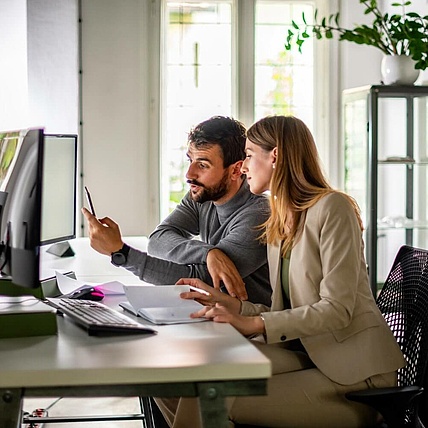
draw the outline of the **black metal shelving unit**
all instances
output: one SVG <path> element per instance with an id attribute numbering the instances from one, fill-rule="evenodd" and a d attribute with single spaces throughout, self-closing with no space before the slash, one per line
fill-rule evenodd
<path id="1" fill-rule="evenodd" d="M 428 147 L 428 86 L 397 86 L 373 85 L 345 90 L 342 98 L 345 178 L 344 183 L 344 190 L 355 198 L 361 207 L 365 228 L 366 255 L 372 291 L 376 293 L 384 281 L 395 254 L 401 245 L 412 245 L 428 248 Z M 380 248 L 380 241 L 384 241 L 383 248 Z"/>

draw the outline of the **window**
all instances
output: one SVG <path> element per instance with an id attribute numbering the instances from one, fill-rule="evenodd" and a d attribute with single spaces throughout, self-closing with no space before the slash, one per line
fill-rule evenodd
<path id="1" fill-rule="evenodd" d="M 275 114 L 294 115 L 304 120 L 307 125 L 313 128 L 314 71 L 313 44 L 309 38 L 301 54 L 296 50 L 288 51 L 284 50 L 284 42 L 291 20 L 301 21 L 302 12 L 309 18 L 313 16 L 315 2 L 265 1 L 257 1 L 255 17 L 255 100 L 254 107 L 256 120 L 267 115 Z"/>
<path id="2" fill-rule="evenodd" d="M 187 133 L 192 126 L 214 115 L 232 115 L 232 98 L 231 94 L 232 82 L 232 1 L 184 2 L 167 0 L 164 19 L 165 30 L 164 63 L 163 72 L 166 76 L 164 80 L 162 123 L 164 123 L 164 135 L 161 170 L 163 176 L 161 213 L 163 217 L 179 202 L 187 190 L 185 175 L 188 163 L 185 155 L 186 151 Z"/>
<path id="3" fill-rule="evenodd" d="M 319 143 L 322 130 L 315 117 L 316 100 L 322 98 L 325 106 L 327 92 L 324 85 L 316 85 L 323 76 L 315 76 L 316 65 L 323 57 L 314 52 L 312 38 L 306 42 L 302 53 L 284 50 L 284 41 L 292 20 L 301 21 L 302 12 L 310 19 L 315 8 L 321 8 L 326 1 L 244 0 L 182 1 L 174 0 L 163 0 L 161 18 L 162 39 L 160 68 L 162 79 L 160 120 L 162 124 L 161 153 L 161 218 L 165 217 L 176 205 L 188 189 L 185 178 L 187 163 L 185 155 L 188 131 L 194 125 L 214 115 L 234 116 L 248 126 L 261 117 L 271 114 L 293 114 L 305 121 L 314 133 Z"/>

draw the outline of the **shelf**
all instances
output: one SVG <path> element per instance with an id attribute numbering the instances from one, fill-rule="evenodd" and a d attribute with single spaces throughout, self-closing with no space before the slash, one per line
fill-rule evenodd
<path id="1" fill-rule="evenodd" d="M 378 224 L 377 229 L 380 230 L 384 231 L 387 230 L 413 230 L 428 229 L 428 223 L 427 223 L 423 225 L 410 225 L 394 226 L 390 226 L 386 225 L 386 226 Z"/>
<path id="2" fill-rule="evenodd" d="M 407 160 L 403 158 L 403 159 L 398 160 L 382 159 L 378 160 L 378 164 L 405 165 L 422 165 L 420 166 L 428 165 L 428 160 L 423 159 L 425 160 L 416 161 L 413 159 L 409 159 Z"/>
<path id="3" fill-rule="evenodd" d="M 380 219 L 377 219 L 377 228 L 382 230 L 389 229 L 428 229 L 428 220 L 416 220 L 402 216 L 386 216 Z"/>
<path id="4" fill-rule="evenodd" d="M 427 131 L 428 115 L 428 86 L 394 86 L 376 85 L 344 90 L 342 103 L 343 111 L 344 174 L 344 190 L 354 197 L 361 209 L 363 220 L 369 227 L 365 228 L 364 237 L 370 284 L 374 294 L 377 290 L 379 279 L 384 280 L 399 248 L 403 245 L 413 245 L 428 249 L 428 203 L 426 190 L 428 183 L 428 135 Z"/>
<path id="5" fill-rule="evenodd" d="M 415 159 L 407 157 L 396 157 L 392 158 L 388 158 L 383 160 L 379 159 L 378 162 L 378 163 L 387 164 L 415 164 Z"/>

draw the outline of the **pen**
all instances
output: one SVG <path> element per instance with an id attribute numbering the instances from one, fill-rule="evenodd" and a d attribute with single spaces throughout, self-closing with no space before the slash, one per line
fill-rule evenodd
<path id="1" fill-rule="evenodd" d="M 194 291 L 196 291 L 202 294 L 209 296 L 211 295 L 210 293 L 200 288 L 193 286 L 189 285 L 189 288 Z"/>
<path id="2" fill-rule="evenodd" d="M 87 187 L 85 185 L 84 188 L 88 203 L 90 207 L 91 212 L 93 216 L 96 216 L 94 206 L 92 202 L 91 196 Z"/>

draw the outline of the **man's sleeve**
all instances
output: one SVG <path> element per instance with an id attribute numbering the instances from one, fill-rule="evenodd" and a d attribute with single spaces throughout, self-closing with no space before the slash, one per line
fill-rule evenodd
<path id="1" fill-rule="evenodd" d="M 150 237 L 148 249 L 150 255 L 181 264 L 205 265 L 207 254 L 211 249 L 216 248 L 221 250 L 232 260 L 243 279 L 251 274 L 267 263 L 266 246 L 261 244 L 258 238 L 261 233 L 259 226 L 266 221 L 269 214 L 269 204 L 267 199 L 263 197 L 253 197 L 256 198 L 246 205 L 241 207 L 234 215 L 230 223 L 227 234 L 215 246 L 199 240 L 191 239 L 192 235 L 199 233 L 199 226 L 198 213 L 193 203 L 185 198 L 176 209 L 155 231 Z"/>
<path id="2" fill-rule="evenodd" d="M 149 255 L 180 264 L 189 264 L 187 263 L 200 264 L 205 263 L 208 251 L 215 246 L 203 242 L 198 239 L 193 239 L 200 234 L 199 225 L 199 212 L 196 203 L 191 200 L 188 193 L 174 210 L 149 236 L 148 249 Z"/>
<path id="3" fill-rule="evenodd" d="M 180 264 L 153 257 L 144 252 L 131 248 L 128 257 L 127 263 L 123 267 L 137 276 L 142 280 L 149 283 L 159 285 L 159 284 L 168 285 L 175 284 L 178 279 L 183 278 L 199 278 L 210 285 L 212 285 L 212 280 L 205 264 Z"/>

